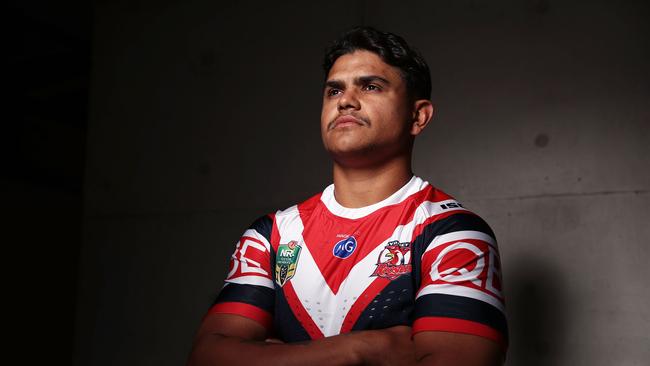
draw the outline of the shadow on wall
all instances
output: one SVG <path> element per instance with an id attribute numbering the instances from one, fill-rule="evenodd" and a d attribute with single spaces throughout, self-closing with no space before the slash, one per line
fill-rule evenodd
<path id="1" fill-rule="evenodd" d="M 539 258 L 523 256 L 517 259 L 517 263 L 509 273 L 507 280 L 508 286 L 506 295 L 510 336 L 510 344 L 507 365 L 519 365 L 536 366 L 561 364 L 565 352 L 567 323 L 571 316 L 571 308 L 565 288 L 565 279 L 551 264 L 543 262 Z"/>

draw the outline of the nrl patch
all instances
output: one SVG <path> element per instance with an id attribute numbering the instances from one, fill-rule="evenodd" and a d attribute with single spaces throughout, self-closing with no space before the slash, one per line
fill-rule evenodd
<path id="1" fill-rule="evenodd" d="M 389 241 L 379 255 L 375 270 L 371 276 L 374 276 L 386 278 L 392 281 L 404 274 L 411 272 L 411 265 L 410 261 L 411 257 L 411 246 L 409 242 L 400 243 L 397 241 Z"/>
<path id="2" fill-rule="evenodd" d="M 301 247 L 297 241 L 291 241 L 286 244 L 280 244 L 276 255 L 275 274 L 275 281 L 281 287 L 294 277 L 301 249 Z"/>

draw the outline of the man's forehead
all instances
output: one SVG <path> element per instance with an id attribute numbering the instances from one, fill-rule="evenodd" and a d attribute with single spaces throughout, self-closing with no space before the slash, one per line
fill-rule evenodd
<path id="1" fill-rule="evenodd" d="M 333 65 L 328 75 L 328 80 L 336 80 L 355 79 L 361 77 L 373 75 L 380 76 L 388 80 L 393 80 L 400 79 L 399 69 L 387 64 L 377 55 L 369 51 L 359 50 L 358 51 L 340 56 Z"/>

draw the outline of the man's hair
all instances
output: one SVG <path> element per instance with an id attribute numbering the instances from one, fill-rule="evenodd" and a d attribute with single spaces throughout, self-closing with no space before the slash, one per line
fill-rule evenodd
<path id="1" fill-rule="evenodd" d="M 430 99 L 431 93 L 431 80 L 429 68 L 426 62 L 419 52 L 409 46 L 405 40 L 399 36 L 392 33 L 379 31 L 371 27 L 355 27 L 345 33 L 328 47 L 325 54 L 323 65 L 326 79 L 335 61 L 341 56 L 352 53 L 358 50 L 365 50 L 375 53 L 387 64 L 399 69 L 403 78 L 406 82 L 409 95 L 417 99 Z"/>

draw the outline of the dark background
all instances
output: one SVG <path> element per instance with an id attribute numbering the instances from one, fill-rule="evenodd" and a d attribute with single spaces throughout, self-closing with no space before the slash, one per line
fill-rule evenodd
<path id="1" fill-rule="evenodd" d="M 79 258 L 83 235 L 83 190 L 91 67 L 91 54 L 93 15 L 91 1 L 39 1 L 9 1 L 3 3 L 4 59 L 3 82 L 5 92 L 0 138 L 0 196 L 3 287 L 3 338 L 8 339 L 3 348 L 8 361 L 13 359 L 22 364 L 73 364 L 74 326 L 77 292 Z"/>
<path id="2" fill-rule="evenodd" d="M 213 1 L 106 1 L 53 3 L 40 1 L 8 2 L 7 105 L 1 136 L 5 302 L 10 350 L 31 363 L 58 361 L 79 365 L 183 365 L 197 324 L 221 285 L 228 257 L 239 235 L 255 217 L 290 205 L 324 188 L 330 181 L 329 160 L 320 147 L 318 124 L 322 75 L 319 67 L 325 45 L 350 26 L 364 23 L 400 34 L 422 51 L 432 70 L 437 118 L 416 144 L 415 173 L 456 197 L 491 224 L 500 241 L 511 333 L 508 365 L 643 365 L 650 356 L 649 230 L 650 206 L 650 20 L 649 6 L 643 1 L 401 1 L 371 1 L 220 3 Z"/>

